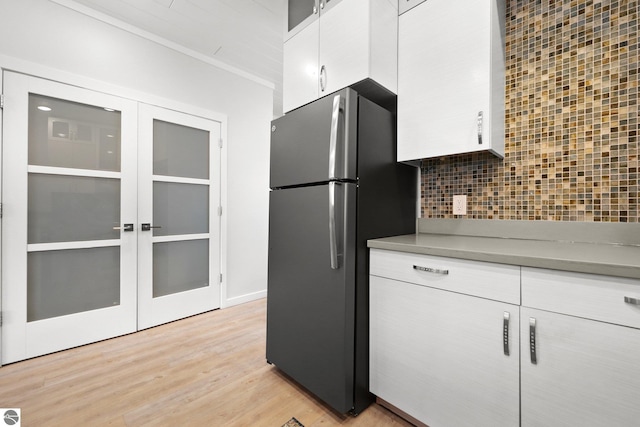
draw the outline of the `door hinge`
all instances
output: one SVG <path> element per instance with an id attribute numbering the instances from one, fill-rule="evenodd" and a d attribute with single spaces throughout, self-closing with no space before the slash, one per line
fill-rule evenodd
<path id="1" fill-rule="evenodd" d="M 223 210 L 222 206 L 219 206 L 218 209 L 218 216 L 222 216 L 223 212 Z"/>
<path id="2" fill-rule="evenodd" d="M 0 204 L 0 218 L 2 218 L 3 214 L 3 206 L 1 202 Z"/>
<path id="3" fill-rule="evenodd" d="M 223 281 L 223 276 L 221 273 L 219 276 L 219 282 L 222 283 Z"/>
<path id="4" fill-rule="evenodd" d="M 0 94 L 0 109 L 3 109 L 4 108 L 5 98 L 4 94 Z"/>
<path id="5" fill-rule="evenodd" d="M 219 140 L 219 148 L 223 148 L 223 140 L 221 137 Z"/>

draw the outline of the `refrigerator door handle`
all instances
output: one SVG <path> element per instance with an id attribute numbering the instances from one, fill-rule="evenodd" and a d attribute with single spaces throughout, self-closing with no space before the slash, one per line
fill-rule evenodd
<path id="1" fill-rule="evenodd" d="M 344 111 L 344 106 L 345 102 L 341 94 L 337 94 L 333 100 L 333 105 L 331 125 L 330 141 L 329 164 L 328 178 L 333 179 L 337 178 L 336 175 L 337 149 L 338 129 L 339 125 L 340 113 Z"/>
<path id="2" fill-rule="evenodd" d="M 336 182 L 329 182 L 329 233 L 330 255 L 330 259 L 331 269 L 339 269 L 338 256 L 337 242 L 336 225 L 336 197 L 335 190 Z"/>

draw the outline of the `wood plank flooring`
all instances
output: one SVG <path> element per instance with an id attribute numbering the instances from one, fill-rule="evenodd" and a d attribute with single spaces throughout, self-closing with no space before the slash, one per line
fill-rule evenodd
<path id="1" fill-rule="evenodd" d="M 356 417 L 343 416 L 333 412 L 273 367 L 267 364 L 265 358 L 266 299 L 214 311 L 125 336 L 0 367 L 0 407 L 19 407 L 22 412 L 22 426 L 254 426 L 279 427 L 294 417 L 306 427 L 343 425 L 348 426 L 407 426 L 411 425 L 376 403 Z"/>

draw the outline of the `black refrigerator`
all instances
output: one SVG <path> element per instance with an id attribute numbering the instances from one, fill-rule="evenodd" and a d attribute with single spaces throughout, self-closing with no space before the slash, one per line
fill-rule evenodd
<path id="1" fill-rule="evenodd" d="M 369 338 L 368 239 L 415 232 L 417 173 L 416 167 L 396 163 L 395 115 L 350 89 L 344 89 L 291 112 L 273 121 L 271 131 L 267 329 L 266 359 L 340 414 L 358 414 L 372 402 L 373 396 L 369 392 Z"/>

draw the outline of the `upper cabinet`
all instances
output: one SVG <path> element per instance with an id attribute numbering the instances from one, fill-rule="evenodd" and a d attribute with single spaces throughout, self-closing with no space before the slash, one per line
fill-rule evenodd
<path id="1" fill-rule="evenodd" d="M 285 41 L 293 36 L 319 18 L 320 14 L 327 12 L 332 7 L 342 0 L 288 0 L 287 7 L 287 18 L 285 24 Z"/>
<path id="2" fill-rule="evenodd" d="M 313 2 L 304 2 L 312 5 L 311 15 L 304 16 L 310 12 L 306 8 L 304 13 L 292 12 L 292 7 L 297 5 L 297 1 L 289 0 L 287 35 L 284 45 L 284 112 L 289 111 L 342 88 L 353 85 L 366 79 L 371 79 L 388 91 L 395 94 L 397 90 L 397 9 L 394 3 L 389 0 L 321 0 L 313 14 Z"/>
<path id="3" fill-rule="evenodd" d="M 426 0 L 399 16 L 398 103 L 398 161 L 404 161 L 482 151 L 488 151 L 500 157 L 504 156 L 505 49 L 504 44 L 505 10 L 504 0 Z"/>

